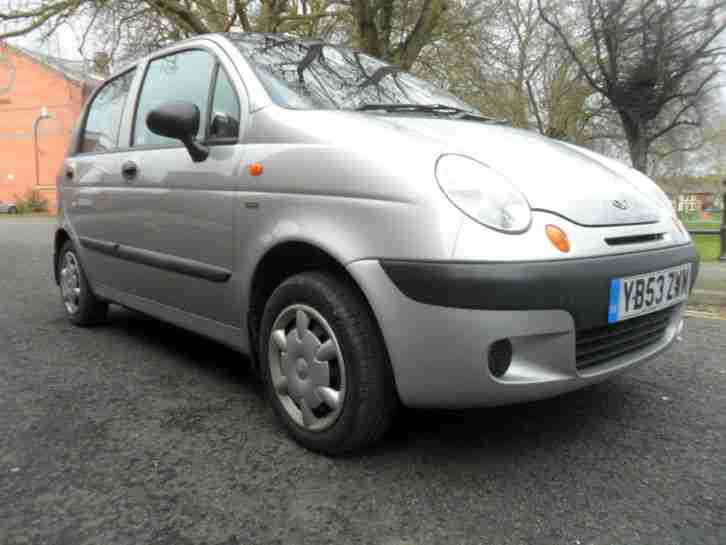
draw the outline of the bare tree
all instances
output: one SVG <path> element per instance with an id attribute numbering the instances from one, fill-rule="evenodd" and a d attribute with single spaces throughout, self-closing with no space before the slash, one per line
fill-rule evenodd
<path id="1" fill-rule="evenodd" d="M 0 38 L 19 36 L 37 30 L 47 37 L 51 35 L 61 26 L 68 25 L 80 33 L 81 49 L 90 41 L 103 44 L 108 54 L 122 48 L 125 57 L 139 55 L 174 41 L 195 35 L 213 32 L 225 32 L 235 28 L 247 31 L 294 32 L 302 34 L 312 34 L 321 27 L 321 20 L 338 18 L 341 14 L 333 0 L 306 0 L 294 1 L 272 0 L 33 0 L 0 0 Z"/>
<path id="2" fill-rule="evenodd" d="M 590 116 L 588 99 L 594 92 L 579 75 L 579 68 L 559 42 L 553 30 L 540 19 L 536 0 L 503 0 L 480 7 L 478 24 L 469 24 L 465 38 L 454 41 L 449 34 L 446 40 L 439 40 L 422 53 L 415 68 L 424 76 L 449 89 L 477 107 L 486 115 L 509 120 L 515 127 L 532 128 L 547 136 L 580 142 L 584 140 Z"/>
<path id="3" fill-rule="evenodd" d="M 224 32 L 236 28 L 246 31 L 289 32 L 297 34 L 336 37 L 337 41 L 354 42 L 361 51 L 393 62 L 406 69 L 410 68 L 423 49 L 439 36 L 438 31 L 447 7 L 443 0 L 132 0 L 0 0 L 0 38 L 19 36 L 38 30 L 49 36 L 66 23 L 81 30 L 83 44 L 92 36 L 101 37 L 107 49 L 122 49 L 126 56 L 135 56 L 182 38 L 212 32 Z M 467 0 L 474 4 L 480 0 Z"/>
<path id="4" fill-rule="evenodd" d="M 578 0 L 567 6 L 552 4 L 542 6 L 542 0 L 537 0 L 540 14 L 545 22 L 554 30 L 592 88 L 606 98 L 619 117 L 627 142 L 633 166 L 644 173 L 647 169 L 649 151 L 656 141 L 677 128 L 700 126 L 702 121 L 701 103 L 718 84 L 718 62 L 726 54 L 726 50 L 716 39 L 726 27 L 726 1 L 720 0 Z M 567 23 L 582 22 L 576 33 L 566 31 Z"/>
<path id="5" fill-rule="evenodd" d="M 726 156 L 723 152 L 726 148 L 726 115 L 720 111 L 719 107 L 715 105 L 707 112 L 705 125 L 698 130 L 675 130 L 665 136 L 656 143 L 651 151 L 650 158 L 649 173 L 655 177 L 667 177 L 693 175 L 702 176 L 711 175 L 726 179 Z"/>
<path id="6" fill-rule="evenodd" d="M 449 6 L 445 0 L 351 0 L 355 22 L 354 29 L 356 38 L 361 50 L 372 55 L 395 63 L 405 69 L 410 69 L 424 47 L 429 45 Z"/>

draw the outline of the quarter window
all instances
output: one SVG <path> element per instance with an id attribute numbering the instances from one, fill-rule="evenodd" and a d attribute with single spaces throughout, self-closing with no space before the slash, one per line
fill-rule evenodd
<path id="1" fill-rule="evenodd" d="M 236 140 L 239 134 L 240 118 L 240 106 L 237 92 L 233 86 L 224 70 L 220 67 L 218 71 L 213 100 L 209 133 L 209 139 L 213 141 Z"/>
<path id="2" fill-rule="evenodd" d="M 179 145 L 179 141 L 151 133 L 146 124 L 146 117 L 152 109 L 167 101 L 182 101 L 194 103 L 200 110 L 200 127 L 197 137 L 203 139 L 205 124 L 204 120 L 208 119 L 208 109 L 211 81 L 215 60 L 211 54 L 202 50 L 190 50 L 156 59 L 150 62 L 147 71 L 139 99 L 134 126 L 133 146 Z"/>
<path id="3" fill-rule="evenodd" d="M 94 153 L 110 151 L 118 148 L 119 130 L 127 98 L 134 76 L 135 70 L 131 70 L 107 83 L 94 98 L 88 112 L 81 145 L 81 153 Z"/>

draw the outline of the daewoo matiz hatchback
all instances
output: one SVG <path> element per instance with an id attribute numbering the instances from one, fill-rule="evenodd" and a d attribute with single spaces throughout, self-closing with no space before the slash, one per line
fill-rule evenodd
<path id="1" fill-rule="evenodd" d="M 628 369 L 665 350 L 682 333 L 684 304 L 697 273 L 698 254 L 665 195 L 650 179 L 629 168 L 587 150 L 493 121 L 458 99 L 393 66 L 345 48 L 285 35 L 231 34 L 197 37 L 146 57 L 107 79 L 88 101 L 59 176 L 60 218 L 55 240 L 55 272 L 69 320 L 82 326 L 104 319 L 109 302 L 123 305 L 220 341 L 250 355 L 262 376 L 275 412 L 291 435 L 308 448 L 334 454 L 370 444 L 384 433 L 399 402 L 412 407 L 468 407 L 515 403 L 551 396 L 598 382 Z"/>

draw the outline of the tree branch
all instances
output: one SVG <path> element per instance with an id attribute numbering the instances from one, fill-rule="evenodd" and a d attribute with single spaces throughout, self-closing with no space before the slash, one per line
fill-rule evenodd
<path id="1" fill-rule="evenodd" d="M 585 64 L 577 53 L 564 33 L 560 25 L 546 15 L 545 11 L 542 7 L 541 0 L 537 0 L 537 4 L 540 16 L 544 22 L 550 26 L 557 34 L 560 38 L 567 51 L 578 66 L 584 76 L 592 87 L 602 94 L 607 94 L 607 89 L 602 86 L 593 78 Z"/>

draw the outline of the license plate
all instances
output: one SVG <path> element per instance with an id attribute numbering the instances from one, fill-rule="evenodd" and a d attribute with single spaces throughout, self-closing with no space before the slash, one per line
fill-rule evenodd
<path id="1" fill-rule="evenodd" d="M 608 322 L 612 323 L 628 319 L 636 316 L 650 313 L 670 306 L 687 299 L 690 288 L 691 264 L 684 265 L 655 272 L 611 280 L 608 318 Z"/>

